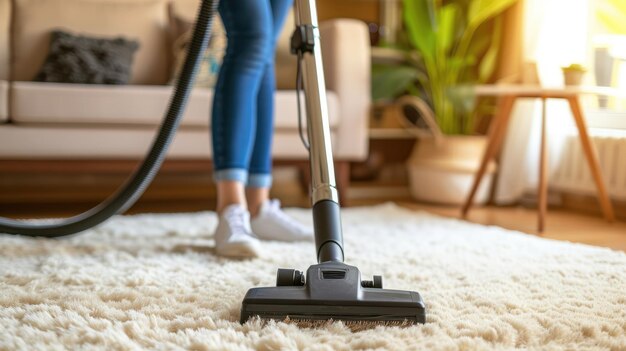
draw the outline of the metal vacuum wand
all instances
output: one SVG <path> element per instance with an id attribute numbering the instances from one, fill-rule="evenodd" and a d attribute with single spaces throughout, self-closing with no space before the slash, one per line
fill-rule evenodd
<path id="1" fill-rule="evenodd" d="M 316 8 L 314 0 L 295 0 L 296 14 L 296 30 L 292 39 L 292 52 L 298 53 L 302 60 L 303 68 L 302 72 L 306 99 L 306 109 L 308 138 L 310 142 L 309 156 L 310 160 L 313 214 L 314 220 L 314 228 L 318 262 L 332 261 L 339 262 L 344 262 L 343 242 L 338 192 L 336 186 L 329 123 L 327 102 L 321 52 L 320 37 L 318 25 Z"/>
<path id="2" fill-rule="evenodd" d="M 291 41 L 291 51 L 298 54 L 299 61 L 298 90 L 303 77 L 305 91 L 311 170 L 313 215 L 318 264 L 312 265 L 303 273 L 294 269 L 278 269 L 276 287 L 264 287 L 252 288 L 247 292 L 242 303 L 240 322 L 244 323 L 252 317 L 282 321 L 295 321 L 299 326 L 310 327 L 324 325 L 329 320 L 341 320 L 350 327 L 358 329 L 380 325 L 393 326 L 402 326 L 425 322 L 425 306 L 419 292 L 384 289 L 382 277 L 375 275 L 373 280 L 362 280 L 361 273 L 357 267 L 343 263 L 344 257 L 339 200 L 335 182 L 325 87 L 320 45 L 320 37 L 314 0 L 296 0 L 296 29 Z"/>

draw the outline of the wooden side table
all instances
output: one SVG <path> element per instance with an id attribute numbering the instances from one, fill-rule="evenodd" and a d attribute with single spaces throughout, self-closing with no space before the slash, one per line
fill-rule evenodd
<path id="1" fill-rule="evenodd" d="M 626 92 L 616 90 L 611 88 L 595 87 L 581 87 L 547 88 L 536 86 L 514 85 L 480 85 L 473 88 L 475 96 L 501 96 L 501 104 L 489 130 L 489 141 L 469 194 L 462 209 L 462 218 L 466 217 L 469 211 L 478 188 L 490 161 L 496 158 L 506 134 L 507 128 L 515 101 L 519 98 L 533 98 L 542 100 L 540 163 L 539 177 L 538 232 L 542 233 L 545 227 L 545 215 L 547 211 L 547 183 L 548 179 L 547 168 L 548 163 L 546 125 L 546 99 L 564 99 L 568 101 L 579 135 L 580 140 L 594 180 L 596 185 L 599 200 L 605 219 L 610 222 L 614 221 L 614 211 L 602 175 L 595 148 L 589 137 L 583 112 L 580 102 L 580 95 L 587 94 L 606 96 L 626 97 Z"/>

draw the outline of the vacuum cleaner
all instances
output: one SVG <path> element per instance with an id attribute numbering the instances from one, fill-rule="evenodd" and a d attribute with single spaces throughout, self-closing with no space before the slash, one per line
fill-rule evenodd
<path id="1" fill-rule="evenodd" d="M 298 56 L 298 96 L 300 87 L 305 86 L 307 130 L 309 143 L 305 142 L 300 124 L 301 137 L 309 151 L 312 184 L 311 195 L 314 229 L 318 263 L 309 267 L 305 273 L 294 269 L 278 269 L 275 287 L 252 288 L 246 294 L 242 304 L 240 322 L 244 323 L 251 318 L 292 322 L 302 326 L 313 326 L 332 320 L 340 320 L 355 328 L 382 325 L 409 325 L 425 322 L 425 305 L 418 292 L 383 289 L 383 278 L 375 275 L 372 280 L 362 280 L 359 268 L 344 264 L 344 250 L 338 193 L 335 182 L 326 97 L 315 0 L 295 0 L 296 12 L 296 28 L 291 39 L 291 51 Z M 161 165 L 182 117 L 201 57 L 208 44 L 213 17 L 217 9 L 218 0 L 202 0 L 187 58 L 174 91 L 164 120 L 147 156 L 126 183 L 112 196 L 102 203 L 82 214 L 55 223 L 35 224 L 0 217 L 0 233 L 27 236 L 52 238 L 75 234 L 97 225 L 114 215 L 123 212 L 135 203 L 153 179 Z"/>

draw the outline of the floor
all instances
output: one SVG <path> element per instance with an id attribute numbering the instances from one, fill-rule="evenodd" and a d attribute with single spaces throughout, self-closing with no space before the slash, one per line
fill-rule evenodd
<path id="1" fill-rule="evenodd" d="M 609 223 L 600 217 L 575 212 L 556 209 L 551 209 L 548 213 L 546 231 L 540 236 L 547 238 L 582 243 L 598 246 L 607 247 L 618 250 L 626 251 L 626 222 L 619 222 Z M 491 207 L 473 208 L 467 219 L 478 224 L 494 225 L 537 235 L 537 214 L 534 209 L 519 207 Z M 460 210 L 454 207 L 444 207 L 432 205 L 419 204 L 412 202 L 401 202 L 405 206 L 413 209 L 427 211 L 439 215 L 458 218 Z"/>

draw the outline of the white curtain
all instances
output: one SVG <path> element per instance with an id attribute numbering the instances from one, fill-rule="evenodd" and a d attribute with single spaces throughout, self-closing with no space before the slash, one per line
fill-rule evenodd
<path id="1" fill-rule="evenodd" d="M 541 86 L 563 86 L 563 76 L 560 67 L 575 63 L 581 63 L 590 68 L 589 30 L 592 8 L 591 0 L 525 0 L 524 41 L 524 61 L 536 64 Z M 499 204 L 508 204 L 516 202 L 524 193 L 536 191 L 538 181 L 541 114 L 542 108 L 539 100 L 518 99 L 515 105 L 501 154 L 498 182 L 496 186 L 495 202 Z M 553 174 L 558 166 L 562 148 L 566 136 L 572 133 L 575 127 L 567 102 L 560 100 L 549 100 L 547 104 L 547 126 L 549 154 L 549 173 Z"/>

